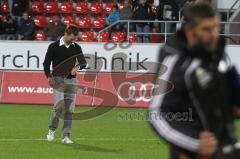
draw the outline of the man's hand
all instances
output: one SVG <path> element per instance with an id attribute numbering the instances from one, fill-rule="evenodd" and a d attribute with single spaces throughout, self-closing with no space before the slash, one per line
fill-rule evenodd
<path id="1" fill-rule="evenodd" d="M 48 78 L 48 82 L 51 87 L 55 86 L 54 85 L 54 81 L 52 76 L 49 76 Z"/>
<path id="2" fill-rule="evenodd" d="M 198 153 L 198 159 L 211 159 L 213 155 L 217 150 L 218 146 L 218 142 L 215 136 L 210 132 L 205 131 L 200 134 L 200 145 Z"/>
<path id="3" fill-rule="evenodd" d="M 77 66 L 73 68 L 71 72 L 71 75 L 76 75 L 78 70 L 79 70 L 79 66 Z"/>

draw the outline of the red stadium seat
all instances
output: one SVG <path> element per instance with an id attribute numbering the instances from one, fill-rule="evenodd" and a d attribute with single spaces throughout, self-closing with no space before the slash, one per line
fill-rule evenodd
<path id="1" fill-rule="evenodd" d="M 90 31 L 86 31 L 82 32 L 82 33 L 80 37 L 80 41 L 87 42 L 94 42 L 94 32 Z"/>
<path id="2" fill-rule="evenodd" d="M 103 28 L 106 22 L 106 18 L 102 17 L 98 16 L 100 17 L 94 17 L 93 22 L 93 24 L 92 28 L 100 29 Z"/>
<path id="3" fill-rule="evenodd" d="M 129 42 L 133 43 L 137 43 L 138 42 L 137 38 L 137 34 L 131 34 L 128 36 Z"/>
<path id="4" fill-rule="evenodd" d="M 163 41 L 163 37 L 162 39 L 161 35 L 151 35 L 150 38 L 150 42 L 153 43 L 161 43 Z"/>
<path id="5" fill-rule="evenodd" d="M 5 2 L 4 0 L 1 4 L 1 8 L 0 11 L 5 13 L 9 13 L 10 11 L 9 2 L 5 0 Z"/>
<path id="6" fill-rule="evenodd" d="M 44 16 L 35 16 L 34 18 L 34 22 L 37 27 L 45 27 L 46 25 L 46 17 Z"/>
<path id="7" fill-rule="evenodd" d="M 88 3 L 89 2 L 78 2 L 76 5 L 75 9 L 75 13 L 80 14 L 87 14 L 89 12 Z"/>
<path id="8" fill-rule="evenodd" d="M 105 14 L 110 14 L 111 13 L 113 9 L 113 5 L 117 4 L 113 2 L 108 2 L 108 4 L 107 2 L 104 10 Z"/>
<path id="9" fill-rule="evenodd" d="M 91 28 L 91 20 L 89 16 L 84 16 L 86 17 L 79 17 L 78 23 L 78 27 L 81 28 Z"/>
<path id="10" fill-rule="evenodd" d="M 36 30 L 35 40 L 43 41 L 47 39 L 45 35 L 43 30 L 38 30 L 37 32 Z"/>
<path id="11" fill-rule="evenodd" d="M 91 4 L 90 11 L 92 14 L 101 14 L 103 10 L 103 6 L 102 2 L 94 2 Z"/>
<path id="12" fill-rule="evenodd" d="M 123 32 L 113 32 L 111 35 L 111 41 L 114 42 L 121 42 L 125 41 L 125 33 Z"/>
<path id="13" fill-rule="evenodd" d="M 109 40 L 109 32 L 101 32 L 101 33 L 97 35 L 97 41 L 100 42 L 108 42 Z"/>
<path id="14" fill-rule="evenodd" d="M 46 2 L 45 11 L 47 13 L 57 13 L 58 11 L 58 3 L 54 1 L 55 2 Z"/>
<path id="15" fill-rule="evenodd" d="M 63 22 L 67 25 L 75 25 L 76 24 L 76 20 L 74 16 L 66 16 L 65 18 L 64 16 Z"/>
<path id="16" fill-rule="evenodd" d="M 121 2 L 120 4 L 119 2 L 119 9 L 121 9 L 125 7 L 126 6 L 125 2 Z"/>
<path id="17" fill-rule="evenodd" d="M 33 3 L 32 1 L 31 9 L 33 13 L 43 13 L 44 11 L 44 2 L 42 1 L 34 1 Z"/>
<path id="18" fill-rule="evenodd" d="M 153 43 L 160 43 L 163 39 L 161 36 L 161 35 L 154 34 L 150 36 L 150 42 Z M 153 33 L 160 33 L 161 32 L 160 28 L 153 28 Z"/>
<path id="19" fill-rule="evenodd" d="M 69 14 L 73 12 L 73 3 L 71 2 L 62 2 L 60 5 L 60 9 L 61 13 L 65 13 Z"/>

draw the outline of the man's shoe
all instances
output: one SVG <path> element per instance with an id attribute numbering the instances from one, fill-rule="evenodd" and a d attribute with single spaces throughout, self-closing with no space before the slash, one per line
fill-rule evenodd
<path id="1" fill-rule="evenodd" d="M 62 143 L 67 144 L 72 144 L 74 142 L 72 141 L 71 140 L 69 137 L 64 137 L 61 141 Z"/>
<path id="2" fill-rule="evenodd" d="M 47 140 L 50 142 L 54 140 L 55 131 L 51 130 L 50 129 L 47 135 Z"/>

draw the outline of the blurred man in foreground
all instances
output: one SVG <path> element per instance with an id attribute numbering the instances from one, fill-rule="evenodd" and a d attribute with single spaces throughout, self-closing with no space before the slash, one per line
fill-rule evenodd
<path id="1" fill-rule="evenodd" d="M 216 12 L 208 5 L 203 2 L 198 4 L 190 5 L 185 11 L 184 17 L 185 19 L 181 30 L 171 38 L 167 42 L 161 51 L 160 58 L 160 62 L 168 67 L 167 72 L 158 78 L 172 82 L 174 89 L 170 92 L 164 95 L 159 95 L 155 96 L 151 104 L 150 111 L 151 114 L 157 115 L 157 118 L 152 118 L 152 124 L 158 134 L 166 140 L 170 146 L 170 155 L 172 159 L 212 159 L 227 158 L 225 159 L 239 158 L 238 154 L 234 154 L 235 151 L 239 152 L 239 144 L 238 144 L 234 126 L 233 103 L 231 98 L 232 90 L 232 80 L 230 76 L 232 68 L 226 60 L 225 47 L 225 40 L 219 37 L 219 20 Z"/>

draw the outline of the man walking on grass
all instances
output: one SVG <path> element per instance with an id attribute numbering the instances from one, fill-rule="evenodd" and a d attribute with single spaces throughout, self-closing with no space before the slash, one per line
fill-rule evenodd
<path id="1" fill-rule="evenodd" d="M 49 131 L 47 135 L 47 141 L 54 141 L 54 135 L 59 123 L 59 118 L 63 116 L 64 122 L 62 130 L 62 143 L 69 144 L 73 143 L 70 138 L 70 136 L 72 125 L 72 114 L 75 107 L 75 103 L 77 87 L 76 84 L 77 84 L 76 75 L 78 70 L 86 67 L 86 62 L 82 52 L 81 48 L 78 44 L 74 42 L 77 38 L 78 34 L 78 27 L 69 25 L 66 29 L 64 35 L 61 39 L 54 42 L 49 45 L 45 58 L 43 65 L 45 74 L 48 80 L 49 84 L 54 90 L 54 105 L 52 113 L 49 127 Z M 53 69 L 52 73 L 50 70 L 50 66 L 52 64 Z"/>

